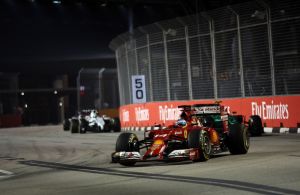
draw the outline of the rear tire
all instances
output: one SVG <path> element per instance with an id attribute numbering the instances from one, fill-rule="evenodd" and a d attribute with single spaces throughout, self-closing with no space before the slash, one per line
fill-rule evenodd
<path id="1" fill-rule="evenodd" d="M 206 161 L 210 159 L 211 149 L 211 145 L 209 137 L 207 132 L 202 130 L 193 130 L 192 132 L 191 130 L 188 136 L 188 148 L 199 148 L 199 159 L 192 160 L 195 162 L 200 161 Z"/>
<path id="2" fill-rule="evenodd" d="M 72 119 L 71 122 L 71 127 L 70 125 L 71 133 L 79 133 L 79 121 L 76 119 Z"/>
<path id="3" fill-rule="evenodd" d="M 110 132 L 111 131 L 111 127 L 110 120 L 109 122 L 105 122 L 103 131 L 106 132 Z"/>
<path id="4" fill-rule="evenodd" d="M 132 152 L 134 151 L 139 152 L 138 139 L 136 135 L 137 134 L 126 132 L 120 134 L 116 142 L 116 152 L 120 152 L 123 151 L 128 152 Z M 137 162 L 133 161 L 120 161 L 119 163 L 126 166 L 132 166 Z"/>
<path id="5" fill-rule="evenodd" d="M 250 141 L 249 137 L 248 128 L 242 124 L 233 124 L 229 126 L 228 143 L 227 141 L 228 148 L 231 154 L 235 155 L 238 154 L 246 154 L 248 151 L 250 145 Z"/>
<path id="6" fill-rule="evenodd" d="M 248 128 L 251 135 L 252 136 L 261 136 L 264 132 L 263 126 L 262 125 L 262 121 L 260 117 L 261 116 L 256 115 L 252 115 L 251 117 L 250 115 L 249 122 L 249 126 Z"/>
<path id="7" fill-rule="evenodd" d="M 120 132 L 121 130 L 121 128 L 120 119 L 117 117 L 113 119 L 114 123 L 113 124 L 113 131 L 116 132 Z"/>

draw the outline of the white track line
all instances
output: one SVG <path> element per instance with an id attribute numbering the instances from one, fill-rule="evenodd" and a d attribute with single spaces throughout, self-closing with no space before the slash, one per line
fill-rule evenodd
<path id="1" fill-rule="evenodd" d="M 0 174 L 4 174 L 5 175 L 0 175 L 0 179 L 3 178 L 9 177 L 15 175 L 13 173 L 5 170 L 1 170 L 0 168 Z"/>

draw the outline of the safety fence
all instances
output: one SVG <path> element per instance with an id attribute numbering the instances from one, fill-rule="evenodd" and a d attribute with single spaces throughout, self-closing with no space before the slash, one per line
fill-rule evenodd
<path id="1" fill-rule="evenodd" d="M 300 35 L 300 1 L 294 0 L 275 1 L 268 3 L 262 0 L 229 6 L 198 14 L 155 23 L 137 28 L 132 33 L 128 32 L 120 35 L 111 42 L 110 47 L 115 50 L 117 59 L 120 97 L 120 105 L 134 104 L 131 81 L 133 75 L 145 75 L 146 102 L 215 99 L 243 97 L 275 96 L 280 95 L 295 95 L 300 94 Z"/>

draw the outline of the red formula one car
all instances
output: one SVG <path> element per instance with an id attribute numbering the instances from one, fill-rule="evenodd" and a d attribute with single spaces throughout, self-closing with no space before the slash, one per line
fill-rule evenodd
<path id="1" fill-rule="evenodd" d="M 130 166 L 134 165 L 137 161 L 146 161 L 151 159 L 167 161 L 174 160 L 185 160 L 189 159 L 193 161 L 205 161 L 209 159 L 211 155 L 229 150 L 231 154 L 246 154 L 248 151 L 250 142 L 249 141 L 248 124 L 241 115 L 230 115 L 224 111 L 224 107 L 219 104 L 200 104 L 192 106 L 178 106 L 183 110 L 180 119 L 173 125 L 171 125 L 164 129 L 160 127 L 156 130 L 145 131 L 144 140 L 139 140 L 135 133 L 127 132 L 121 133 L 118 138 L 116 144 L 116 150 L 112 155 L 112 162 L 118 162 L 123 165 Z"/>

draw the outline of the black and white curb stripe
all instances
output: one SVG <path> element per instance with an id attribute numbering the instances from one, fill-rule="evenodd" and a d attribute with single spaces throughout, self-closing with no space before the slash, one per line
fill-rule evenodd
<path id="1" fill-rule="evenodd" d="M 264 132 L 267 133 L 288 133 L 295 134 L 300 133 L 300 128 L 292 128 L 276 127 L 264 127 Z M 121 131 L 142 131 L 157 130 L 161 128 L 153 126 L 151 127 L 127 127 L 121 128 Z M 167 127 L 162 127 L 162 129 L 166 128 Z"/>
<path id="2" fill-rule="evenodd" d="M 265 127 L 264 130 L 265 133 L 288 133 L 295 134 L 300 133 L 300 128 L 292 128 L 276 127 Z"/>

